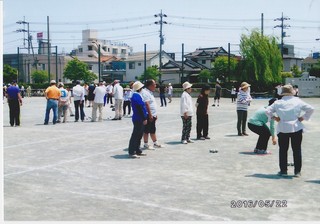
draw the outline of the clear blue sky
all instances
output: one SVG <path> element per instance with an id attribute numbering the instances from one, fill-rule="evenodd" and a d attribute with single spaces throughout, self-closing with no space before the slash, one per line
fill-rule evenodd
<path id="1" fill-rule="evenodd" d="M 143 51 L 143 46 L 146 42 L 148 50 L 159 50 L 159 26 L 153 23 L 158 20 L 153 15 L 159 13 L 161 9 L 168 17 L 164 19 L 169 23 L 163 26 L 163 31 L 165 38 L 163 49 L 169 52 L 181 53 L 181 44 L 185 43 L 185 52 L 190 52 L 199 47 L 210 47 L 223 46 L 226 50 L 229 41 L 231 45 L 231 51 L 237 54 L 241 34 L 246 34 L 254 28 L 261 28 L 261 13 L 264 13 L 264 34 L 280 37 L 280 28 L 273 28 L 281 22 L 273 19 L 281 17 L 282 12 L 291 19 L 284 22 L 291 26 L 286 32 L 290 37 L 285 38 L 285 43 L 294 44 L 296 56 L 305 57 L 312 52 L 320 50 L 320 41 L 314 40 L 320 37 L 320 0 L 197 0 L 160 0 L 48 0 L 4 0 L 3 12 L 4 22 L 3 32 L 4 38 L 4 53 L 16 53 L 18 47 L 23 45 L 23 34 L 14 31 L 24 26 L 15 23 L 23 18 L 30 23 L 30 30 L 34 38 L 33 45 L 37 46 L 35 33 L 43 31 L 46 39 L 47 28 L 46 23 L 48 15 L 50 19 L 50 38 L 53 45 L 58 45 L 60 51 L 64 50 L 67 54 L 81 43 L 81 30 L 89 28 L 98 29 L 100 39 L 108 39 L 126 43 L 133 47 L 134 52 Z"/>

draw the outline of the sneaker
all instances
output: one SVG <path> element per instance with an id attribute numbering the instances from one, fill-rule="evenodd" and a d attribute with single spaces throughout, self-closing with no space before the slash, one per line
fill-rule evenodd
<path id="1" fill-rule="evenodd" d="M 137 156 L 147 156 L 147 154 L 140 152 L 142 153 L 137 153 Z"/>
<path id="2" fill-rule="evenodd" d="M 194 143 L 194 141 L 189 139 L 188 138 L 187 143 Z"/>
<path id="3" fill-rule="evenodd" d="M 72 114 L 70 116 L 72 117 L 76 115 Z"/>
<path id="4" fill-rule="evenodd" d="M 154 144 L 153 147 L 156 148 L 162 148 L 164 147 L 160 144 Z"/>
<path id="5" fill-rule="evenodd" d="M 196 139 L 198 140 L 205 140 L 207 138 L 203 137 L 199 137 L 199 138 Z"/>
<path id="6" fill-rule="evenodd" d="M 209 137 L 208 136 L 204 137 L 204 138 L 208 140 L 212 138 Z"/>
<path id="7" fill-rule="evenodd" d="M 301 177 L 301 173 L 299 172 L 297 173 L 296 174 L 295 172 L 294 177 L 298 177 L 296 178 Z"/>
<path id="8" fill-rule="evenodd" d="M 215 107 L 215 104 L 211 105 L 214 107 Z"/>
<path id="9" fill-rule="evenodd" d="M 134 155 L 129 154 L 129 158 L 135 159 L 140 158 L 140 157 L 134 154 Z"/>
<path id="10" fill-rule="evenodd" d="M 248 134 L 244 132 L 244 133 L 241 134 L 244 136 L 248 136 Z"/>
<path id="11" fill-rule="evenodd" d="M 260 154 L 267 154 L 270 153 L 266 150 L 259 150 L 259 148 L 257 153 Z"/>
<path id="12" fill-rule="evenodd" d="M 258 153 L 260 150 L 255 148 L 254 151 L 254 153 Z"/>
<path id="13" fill-rule="evenodd" d="M 277 175 L 279 176 L 286 177 L 288 176 L 287 172 L 284 173 L 284 172 L 279 171 Z"/>
<path id="14" fill-rule="evenodd" d="M 187 140 L 182 140 L 181 143 L 184 144 L 188 144 Z"/>
<path id="15" fill-rule="evenodd" d="M 154 148 L 148 144 L 144 144 L 144 149 L 147 150 L 153 150 L 156 148 Z"/>

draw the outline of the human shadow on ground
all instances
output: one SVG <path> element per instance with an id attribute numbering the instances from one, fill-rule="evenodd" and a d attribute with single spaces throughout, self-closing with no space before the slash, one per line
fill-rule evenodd
<path id="1" fill-rule="evenodd" d="M 307 180 L 309 181 L 304 181 L 310 183 L 320 184 L 320 180 Z"/>
<path id="2" fill-rule="evenodd" d="M 293 179 L 293 176 L 289 176 L 283 177 L 284 176 L 279 176 L 276 174 L 253 174 L 251 175 L 247 175 L 244 177 L 253 177 L 257 178 L 270 179 Z"/>
<path id="3" fill-rule="evenodd" d="M 260 156 L 264 156 L 271 155 L 271 153 L 263 154 L 259 154 L 255 153 L 252 151 L 246 151 L 242 152 L 239 152 L 239 154 L 248 155 Z"/>
<path id="4" fill-rule="evenodd" d="M 170 142 L 166 142 L 166 144 L 171 145 L 175 145 L 182 144 L 181 141 L 168 141 Z"/>
<path id="5" fill-rule="evenodd" d="M 227 137 L 241 137 L 243 136 L 239 136 L 236 134 L 228 134 L 224 136 Z"/>
<path id="6" fill-rule="evenodd" d="M 128 154 L 121 154 L 119 155 L 115 155 L 111 156 L 112 158 L 117 159 L 132 159 L 130 158 L 129 158 Z"/>

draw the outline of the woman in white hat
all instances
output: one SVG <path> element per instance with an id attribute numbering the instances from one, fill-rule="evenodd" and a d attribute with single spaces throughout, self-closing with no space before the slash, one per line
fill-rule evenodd
<path id="1" fill-rule="evenodd" d="M 139 158 L 139 156 L 143 156 L 142 150 L 140 148 L 141 140 L 143 136 L 144 126 L 145 125 L 147 124 L 147 120 L 148 116 L 146 106 L 144 102 L 140 93 L 144 85 L 139 81 L 136 81 L 132 86 L 134 92 L 131 98 L 131 103 L 133 112 L 132 121 L 134 126 L 132 134 L 130 139 L 128 151 L 129 151 L 129 158 Z"/>
<path id="2" fill-rule="evenodd" d="M 293 151 L 294 163 L 294 176 L 297 177 L 301 176 L 302 159 L 301 152 L 302 134 L 304 126 L 303 127 L 302 121 L 309 120 L 314 110 L 314 108 L 297 97 L 294 97 L 295 93 L 296 93 L 291 85 L 285 85 L 282 87 L 281 100 L 277 101 L 266 109 L 266 113 L 269 119 L 274 119 L 279 122 L 277 126 L 277 131 L 279 147 L 279 161 L 280 171 L 277 175 L 283 176 L 287 176 L 287 152 L 289 147 L 289 143 L 291 140 L 291 147 Z M 277 117 L 272 115 L 276 112 Z"/>
<path id="3" fill-rule="evenodd" d="M 242 82 L 240 87 L 239 92 L 237 96 L 237 119 L 238 117 L 237 126 L 238 136 L 248 136 L 248 134 L 246 132 L 247 115 L 248 107 L 252 99 L 250 94 L 249 92 L 249 88 L 251 85 L 246 82 Z"/>
<path id="4" fill-rule="evenodd" d="M 192 97 L 190 96 L 192 84 L 188 83 L 190 82 L 186 82 L 182 84 L 184 92 L 182 94 L 180 102 L 180 114 L 183 122 L 183 126 L 182 133 L 181 141 L 183 144 L 192 143 L 194 142 L 191 140 L 190 139 L 190 135 L 192 124 L 193 108 Z"/>

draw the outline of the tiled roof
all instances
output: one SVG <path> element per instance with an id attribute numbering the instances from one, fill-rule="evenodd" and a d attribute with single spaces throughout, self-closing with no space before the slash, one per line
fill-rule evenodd
<path id="1" fill-rule="evenodd" d="M 320 59 L 313 59 L 313 57 L 309 57 L 305 58 L 302 62 L 302 64 L 314 64 L 318 63 L 318 62 Z"/>
<path id="2" fill-rule="evenodd" d="M 134 53 L 128 56 L 128 57 L 125 61 L 129 62 L 130 61 L 144 61 L 144 52 L 136 52 L 138 53 Z M 154 57 L 159 54 L 159 51 L 147 51 L 146 54 L 146 59 L 149 60 L 153 58 Z"/>

